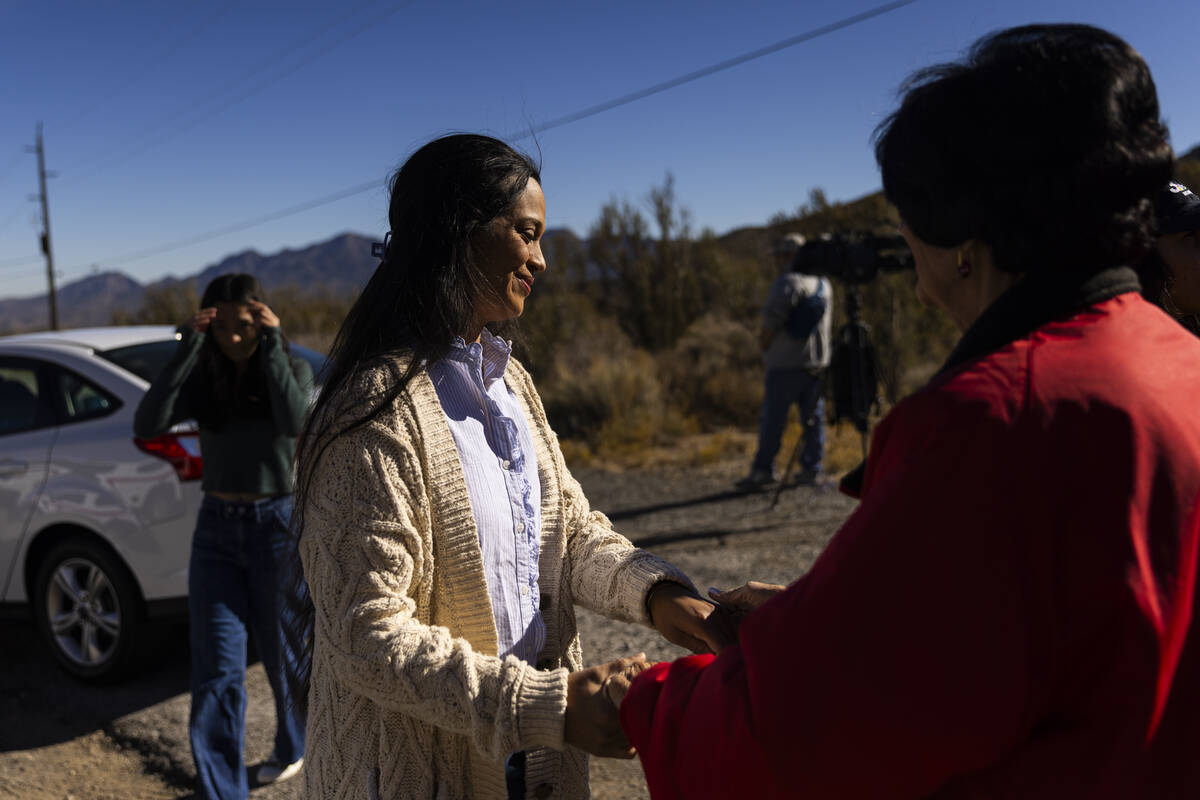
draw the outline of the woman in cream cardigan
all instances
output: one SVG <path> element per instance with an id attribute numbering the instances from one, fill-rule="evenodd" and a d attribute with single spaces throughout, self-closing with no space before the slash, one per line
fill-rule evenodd
<path id="1" fill-rule="evenodd" d="M 539 242 L 545 227 L 545 203 L 536 166 L 525 156 L 490 137 L 460 134 L 434 140 L 414 153 L 391 180 L 390 228 L 381 263 L 337 334 L 324 387 L 301 441 L 296 509 L 300 552 L 315 608 L 308 640 L 313 649 L 305 770 L 306 794 L 314 798 L 586 798 L 588 754 L 631 757 L 603 683 L 636 662 L 629 658 L 584 670 L 574 614 L 575 603 L 617 619 L 654 626 L 670 640 L 698 652 L 710 649 L 702 623 L 710 610 L 682 571 L 631 545 L 588 502 L 568 471 L 529 374 L 509 354 L 510 344 L 488 329 L 518 316 L 546 265 Z"/>

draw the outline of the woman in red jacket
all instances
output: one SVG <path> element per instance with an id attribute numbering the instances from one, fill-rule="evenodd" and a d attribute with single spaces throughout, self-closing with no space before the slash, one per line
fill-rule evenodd
<path id="1" fill-rule="evenodd" d="M 656 665 L 635 679 L 621 707 L 622 728 L 639 752 L 653 797 L 956 798 L 1200 797 L 1200 637 L 1192 620 L 1197 556 L 1197 499 L 1200 495 L 1200 342 L 1140 296 L 1133 265 L 1152 247 L 1154 196 L 1169 178 L 1173 160 L 1148 67 L 1123 40 L 1087 25 L 1045 25 L 1001 31 L 978 42 L 962 62 L 925 69 L 908 82 L 900 108 L 879 128 L 876 149 L 886 194 L 900 212 L 917 268 L 919 298 L 948 312 L 964 335 L 931 384 L 897 405 L 876 431 L 859 490 L 861 504 L 806 575 L 778 593 L 760 584 L 720 596 L 734 606 L 766 601 L 742 621 L 737 642 L 718 654 Z"/>

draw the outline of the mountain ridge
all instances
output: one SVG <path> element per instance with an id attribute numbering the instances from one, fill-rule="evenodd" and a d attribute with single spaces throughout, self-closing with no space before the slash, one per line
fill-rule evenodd
<path id="1" fill-rule="evenodd" d="M 269 290 L 291 286 L 303 293 L 321 293 L 352 297 L 361 289 L 379 262 L 371 254 L 372 238 L 354 232 L 344 232 L 324 241 L 296 249 L 286 248 L 274 254 L 264 255 L 252 249 L 232 254 L 192 275 L 165 277 L 144 285 L 119 270 L 98 272 L 60 286 L 57 291 L 60 328 L 70 328 L 111 324 L 114 311 L 132 312 L 140 308 L 147 291 L 193 283 L 199 292 L 215 276 L 229 272 L 242 272 L 254 275 Z M 48 296 L 44 293 L 37 295 L 0 299 L 0 334 L 42 329 L 48 326 Z"/>
<path id="2" fill-rule="evenodd" d="M 148 291 L 193 284 L 198 293 L 216 276 L 230 272 L 253 274 L 263 285 L 269 299 L 273 291 L 287 287 L 303 294 L 319 294 L 351 298 L 363 289 L 379 262 L 372 254 L 372 245 L 377 239 L 353 232 L 343 232 L 327 240 L 298 248 L 288 248 L 266 255 L 250 249 L 229 255 L 191 275 L 179 276 L 170 275 L 143 285 L 126 274 L 117 270 L 97 272 L 57 287 L 60 328 L 64 329 L 112 324 L 114 311 L 134 312 L 140 308 Z M 46 329 L 49 317 L 47 293 L 0 299 L 0 335 Z M 578 240 L 576 236 L 565 228 L 546 231 L 544 239 Z"/>

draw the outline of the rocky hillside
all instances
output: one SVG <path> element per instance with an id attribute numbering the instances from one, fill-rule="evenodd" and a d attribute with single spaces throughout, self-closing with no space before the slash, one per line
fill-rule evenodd
<path id="1" fill-rule="evenodd" d="M 140 308 L 146 291 L 192 283 L 200 290 L 215 276 L 229 272 L 243 272 L 255 275 L 268 290 L 288 286 L 305 293 L 351 297 L 360 290 L 379 263 L 371 254 L 371 238 L 352 233 L 344 233 L 326 241 L 303 248 L 266 255 L 250 250 L 230 256 L 190 276 L 169 278 L 143 285 L 121 272 L 98 273 L 58 287 L 58 303 L 60 328 L 110 324 L 116 311 L 133 312 Z M 35 296 L 0 300 L 0 334 L 45 328 L 48 322 L 48 302 L 45 294 Z"/>

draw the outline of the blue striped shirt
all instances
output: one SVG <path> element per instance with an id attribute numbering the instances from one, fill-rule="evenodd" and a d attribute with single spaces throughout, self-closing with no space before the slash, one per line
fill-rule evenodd
<path id="1" fill-rule="evenodd" d="M 459 337 L 447 356 L 428 368 L 458 451 L 478 532 L 488 589 L 497 630 L 499 657 L 511 654 L 532 664 L 545 643 L 545 628 L 539 608 L 538 565 L 540 530 L 540 488 L 537 464 L 530 431 L 518 401 L 503 380 L 512 345 L 484 330 L 478 343 L 467 344 Z"/>

